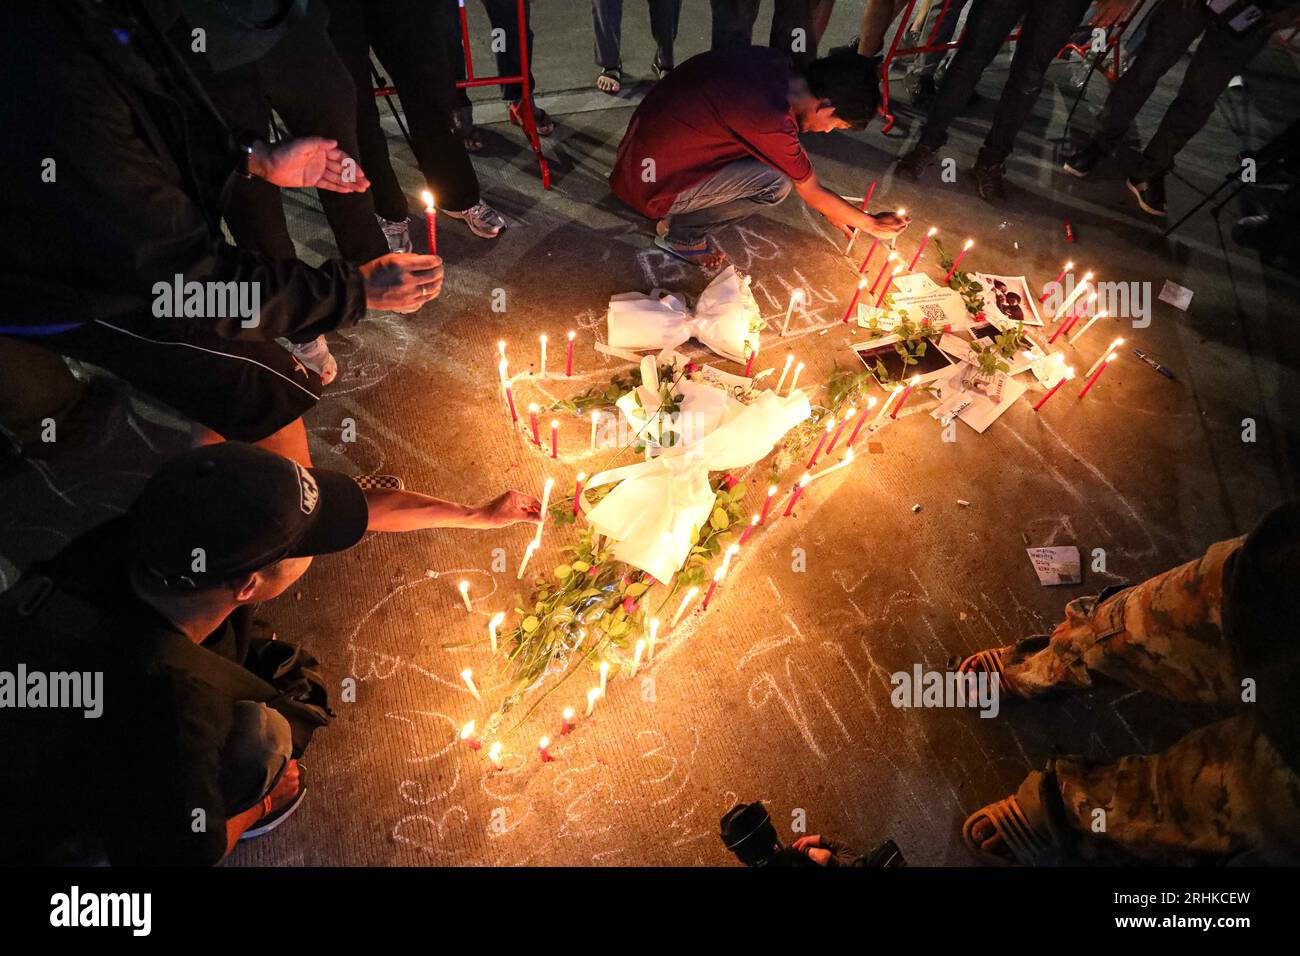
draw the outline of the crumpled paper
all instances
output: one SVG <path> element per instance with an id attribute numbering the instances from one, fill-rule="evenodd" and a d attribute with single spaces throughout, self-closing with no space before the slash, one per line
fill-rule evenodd
<path id="1" fill-rule="evenodd" d="M 669 448 L 656 459 L 599 473 L 585 483 L 584 492 L 614 482 L 620 483 L 593 508 L 581 501 L 592 529 L 610 537 L 615 558 L 643 570 L 659 581 L 667 581 L 681 568 L 690 552 L 693 534 L 711 515 L 715 496 L 709 484 L 709 472 L 741 468 L 763 459 L 786 433 L 812 414 L 805 392 L 798 390 L 784 398 L 771 391 L 762 391 L 752 404 L 691 445 Z"/>
<path id="2" fill-rule="evenodd" d="M 750 279 L 739 275 L 732 265 L 717 275 L 700 296 L 693 312 L 679 296 L 657 290 L 649 295 L 641 293 L 623 293 L 611 297 L 607 314 L 608 344 L 611 348 L 638 351 L 672 349 L 694 339 L 725 358 L 744 363 L 750 352 L 758 350 L 760 335 L 755 327 L 760 323 L 760 312 L 749 287 Z"/>
<path id="3" fill-rule="evenodd" d="M 744 409 L 744 405 L 723 388 L 682 378 L 675 383 L 674 393 L 682 396 L 676 412 L 670 415 L 659 413 L 663 403 L 659 373 L 661 366 L 671 365 L 675 368 L 683 368 L 688 360 L 678 353 L 667 350 L 656 356 L 645 356 L 640 363 L 641 384 L 618 399 L 615 403 L 637 436 L 647 444 L 665 446 L 693 444 Z"/>

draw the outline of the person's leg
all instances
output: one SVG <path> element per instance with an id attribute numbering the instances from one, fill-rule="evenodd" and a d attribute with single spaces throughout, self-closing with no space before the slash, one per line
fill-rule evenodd
<path id="1" fill-rule="evenodd" d="M 483 0 L 492 28 L 504 31 L 506 47 L 495 55 L 499 75 L 519 75 L 522 71 L 520 53 L 520 42 L 517 5 L 516 0 Z M 534 38 L 531 23 L 531 4 L 526 2 L 525 7 L 528 55 L 529 86 L 536 93 L 536 83 L 532 73 L 533 47 Z M 502 84 L 502 99 L 512 103 L 518 103 L 522 97 L 522 84 Z"/>
<path id="2" fill-rule="evenodd" d="M 899 14 L 906 6 L 907 0 L 866 0 L 858 43 L 858 51 L 860 55 L 872 57 L 880 54 L 884 48 L 887 32 Z"/>
<path id="3" fill-rule="evenodd" d="M 595 61 L 603 70 L 621 70 L 621 24 L 623 8 L 623 0 L 592 0 L 593 27 L 595 43 Z"/>
<path id="4" fill-rule="evenodd" d="M 330 13 L 330 37 L 353 82 L 355 94 L 358 150 L 358 159 L 370 180 L 374 207 L 378 215 L 391 222 L 402 222 L 409 216 L 408 201 L 391 163 L 387 139 L 382 127 L 371 76 L 370 43 L 362 0 L 327 0 Z"/>
<path id="5" fill-rule="evenodd" d="M 758 14 L 759 0 L 710 0 L 711 16 L 711 49 L 714 50 L 752 46 L 752 32 Z"/>
<path id="6" fill-rule="evenodd" d="M 1168 749 L 1156 754 L 1127 756 L 1113 763 L 1100 763 L 1073 756 L 1054 760 L 1048 778 L 1059 790 L 1063 825 L 1076 836 L 1077 848 L 1086 859 L 1110 847 L 1152 862 L 1172 864 L 1223 863 L 1235 858 L 1257 864 L 1300 861 L 1300 781 L 1250 714 L 1241 714 L 1189 733 Z"/>
<path id="7" fill-rule="evenodd" d="M 919 144 L 931 151 L 940 148 L 946 140 L 948 126 L 966 104 L 980 77 L 994 59 L 1021 15 L 1025 0 L 973 0 L 967 20 L 965 35 L 948 68 L 922 130 Z"/>
<path id="8" fill-rule="evenodd" d="M 1260 26 L 1245 34 L 1237 34 L 1226 26 L 1214 25 L 1207 30 L 1188 66 L 1178 93 L 1147 146 L 1134 173 L 1134 178 L 1144 180 L 1163 175 L 1172 169 L 1177 155 L 1192 137 L 1201 130 L 1212 113 L 1217 100 L 1234 76 L 1240 74 L 1269 41 L 1270 31 Z"/>
<path id="9" fill-rule="evenodd" d="M 706 241 L 711 234 L 726 226 L 745 219 L 763 207 L 780 203 L 793 187 L 789 178 L 757 159 L 747 159 L 732 163 L 702 182 L 677 196 L 666 217 L 667 237 L 671 242 L 687 245 Z"/>
<path id="10" fill-rule="evenodd" d="M 1081 20 L 1090 0 L 1033 0 L 1028 7 L 1009 73 L 990 128 L 976 162 L 977 167 L 997 167 L 1005 162 L 1024 123 L 1032 112 L 1041 93 L 1046 71 L 1073 30 Z"/>
<path id="11" fill-rule="evenodd" d="M 1093 139 L 1103 151 L 1109 153 L 1122 141 L 1138 112 L 1147 101 L 1163 76 L 1178 62 L 1194 40 L 1206 27 L 1208 20 L 1203 7 L 1186 5 L 1177 0 L 1164 0 L 1150 15 L 1152 24 L 1128 69 L 1123 73 L 1112 89 L 1099 116 L 1097 133 Z"/>
<path id="12" fill-rule="evenodd" d="M 439 39 L 456 30 L 455 6 L 448 3 L 427 3 L 404 0 L 372 6 L 367 13 L 371 41 L 381 62 L 391 76 L 401 98 L 416 161 L 440 209 L 460 213 L 480 203 L 480 184 L 462 140 L 453 132 L 450 108 L 454 101 L 453 65 L 445 55 L 451 48 Z"/>
<path id="13" fill-rule="evenodd" d="M 254 806 L 270 794 L 288 767 L 292 754 L 292 735 L 289 723 L 281 714 L 261 703 L 252 701 L 236 701 L 233 705 L 232 724 L 219 756 L 218 779 L 228 818 L 236 816 Z"/>
<path id="14" fill-rule="evenodd" d="M 656 43 L 655 62 L 661 70 L 669 70 L 675 67 L 675 43 L 679 24 L 682 0 L 648 0 L 652 36 Z"/>
<path id="15" fill-rule="evenodd" d="M 336 140 L 340 148 L 365 168 L 360 152 L 357 117 L 358 91 L 346 67 L 324 32 L 313 25 L 302 26 L 291 33 L 257 66 L 272 103 L 294 135 L 316 135 Z M 387 241 L 375 217 L 375 201 L 371 191 L 343 194 L 327 190 L 316 190 L 342 257 L 357 265 L 389 253 Z M 374 102 L 369 78 L 361 90 Z"/>
<path id="16" fill-rule="evenodd" d="M 1014 694 L 1037 696 L 1056 690 L 1090 688 L 1100 677 L 1168 698 L 1206 703 L 1239 703 L 1241 689 L 1222 630 L 1223 562 L 1242 545 L 1240 538 L 1213 544 L 1202 557 L 1165 572 L 1098 603 L 1096 598 L 1080 598 L 1066 605 L 1066 618 L 1049 637 L 1031 638 L 1021 642 L 1004 655 L 1005 680 Z"/>
<path id="17" fill-rule="evenodd" d="M 952 0 L 945 11 L 943 7 L 944 0 L 936 0 L 931 16 L 937 19 L 937 25 L 932 25 L 928 17 L 924 35 L 922 37 L 922 45 L 934 45 L 950 43 L 956 35 L 962 12 L 966 4 L 961 0 Z M 916 60 L 916 71 L 922 75 L 933 76 L 948 54 L 948 50 L 939 50 L 923 54 Z"/>

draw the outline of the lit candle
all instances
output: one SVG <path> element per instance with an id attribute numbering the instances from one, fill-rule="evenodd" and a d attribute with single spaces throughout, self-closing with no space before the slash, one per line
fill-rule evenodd
<path id="1" fill-rule="evenodd" d="M 551 457 L 554 461 L 558 456 L 558 420 L 551 420 Z"/>
<path id="2" fill-rule="evenodd" d="M 607 685 L 607 680 L 609 668 L 609 662 L 602 660 L 599 666 L 600 684 L 599 688 L 602 695 L 605 693 Z"/>
<path id="3" fill-rule="evenodd" d="M 526 547 L 517 575 L 517 580 L 521 580 L 525 570 L 531 558 L 539 546 L 538 540 L 532 539 Z"/>
<path id="4" fill-rule="evenodd" d="M 1117 359 L 1117 353 L 1112 352 L 1102 360 L 1079 394 L 1078 398 L 1081 399 L 1085 396 L 1095 383 L 1107 366 L 1112 363 Z"/>
<path id="5" fill-rule="evenodd" d="M 859 206 L 859 211 L 865 213 L 873 193 L 876 186 L 876 180 L 873 179 Z M 851 232 L 848 244 L 845 250 L 845 256 L 849 254 L 859 232 L 858 228 L 854 227 Z"/>
<path id="6" fill-rule="evenodd" d="M 919 383 L 921 377 L 917 375 L 910 380 L 907 386 L 903 391 L 890 414 L 890 419 L 896 419 L 899 411 Z"/>
<path id="7" fill-rule="evenodd" d="M 433 194 L 426 190 L 421 193 L 425 204 L 425 210 L 429 255 L 437 255 L 436 230 L 436 220 L 437 214 Z"/>
<path id="8" fill-rule="evenodd" d="M 478 751 L 481 747 L 481 741 L 473 736 L 475 727 L 475 720 L 470 720 L 463 728 L 460 734 L 460 740 L 466 744 L 470 749 Z"/>
<path id="9" fill-rule="evenodd" d="M 914 272 L 916 265 L 928 243 L 929 239 L 933 237 L 938 231 L 936 227 L 930 227 L 925 234 L 921 242 L 909 263 L 907 269 L 908 273 Z"/>
<path id="10" fill-rule="evenodd" d="M 794 507 L 799 497 L 811 479 L 809 474 L 805 473 L 792 491 L 788 504 L 782 515 L 787 517 L 791 515 Z"/>
<path id="11" fill-rule="evenodd" d="M 727 548 L 721 568 L 724 576 L 729 569 L 730 563 L 740 549 L 739 544 L 734 543 Z"/>
<path id="12" fill-rule="evenodd" d="M 647 646 L 647 663 L 652 663 L 654 659 L 654 654 L 660 622 L 658 618 L 652 618 L 649 625 L 649 636 Z"/>
<path id="13" fill-rule="evenodd" d="M 742 546 L 745 543 L 754 530 L 760 523 L 760 514 L 753 514 L 750 525 L 743 531 L 739 541 Z"/>
<path id="14" fill-rule="evenodd" d="M 680 604 L 670 623 L 670 628 L 675 628 L 689 605 L 698 596 L 700 588 L 696 587 L 692 587 L 687 592 Z"/>
<path id="15" fill-rule="evenodd" d="M 1062 268 L 1060 272 L 1053 281 L 1045 286 L 1039 300 L 1040 304 L 1044 302 L 1049 295 L 1052 287 L 1059 285 L 1065 276 L 1074 266 L 1073 261 L 1068 261 Z"/>
<path id="16" fill-rule="evenodd" d="M 851 449 L 856 440 L 858 434 L 866 420 L 869 412 L 876 404 L 876 399 L 873 397 L 869 397 L 866 407 L 859 416 L 853 431 L 848 441 L 848 447 Z"/>
<path id="17" fill-rule="evenodd" d="M 598 411 L 591 411 L 591 418 L 590 445 L 590 451 L 595 451 L 596 445 L 596 441 L 597 427 L 600 415 Z"/>
<path id="18" fill-rule="evenodd" d="M 1106 316 L 1107 312 L 1103 309 L 1098 311 L 1079 331 L 1070 336 L 1068 340 L 1069 344 L 1074 345 L 1081 336 L 1088 331 L 1090 327 L 1100 319 Z"/>
<path id="19" fill-rule="evenodd" d="M 1125 340 L 1121 337 L 1118 337 L 1104 350 L 1098 360 L 1091 365 L 1083 377 L 1087 378 L 1091 377 L 1103 360 L 1110 361 L 1106 357 L 1109 353 L 1117 351 L 1119 347 L 1123 345 Z"/>
<path id="20" fill-rule="evenodd" d="M 892 281 L 892 276 L 895 266 L 891 263 L 887 263 L 886 270 L 883 271 L 884 281 L 874 305 L 875 308 L 879 309 L 889 291 Z"/>
<path id="21" fill-rule="evenodd" d="M 481 702 L 482 699 L 473 679 L 473 674 L 472 669 L 467 668 L 459 674 L 474 698 Z"/>
<path id="22" fill-rule="evenodd" d="M 644 638 L 637 639 L 634 649 L 634 653 L 629 679 L 634 678 L 639 669 L 646 646 L 646 642 Z"/>
<path id="23" fill-rule="evenodd" d="M 854 454 L 852 448 L 849 448 L 841 461 L 824 469 L 812 477 L 809 481 L 821 478 L 828 474 L 851 465 L 854 459 Z"/>
<path id="24" fill-rule="evenodd" d="M 830 442 L 825 450 L 827 455 L 831 454 L 844 429 L 855 414 L 856 410 L 854 406 L 850 405 L 847 413 L 832 436 Z"/>
<path id="25" fill-rule="evenodd" d="M 757 349 L 750 348 L 749 353 L 744 372 L 744 377 L 748 378 L 751 377 L 752 369 L 757 353 Z"/>
<path id="26" fill-rule="evenodd" d="M 497 643 L 498 629 L 505 619 L 505 612 L 499 612 L 489 620 L 489 633 L 491 649 L 492 654 L 495 655 L 497 651 Z"/>
<path id="27" fill-rule="evenodd" d="M 508 381 L 508 361 L 503 357 L 499 363 L 499 378 L 504 388 Z"/>
<path id="28" fill-rule="evenodd" d="M 765 522 L 778 489 L 777 485 L 770 485 L 767 496 L 762 508 L 759 520 L 759 524 L 764 524 Z"/>
<path id="29" fill-rule="evenodd" d="M 792 395 L 796 388 L 798 379 L 805 366 L 803 362 L 799 362 L 795 367 L 794 372 L 791 378 L 789 389 L 787 391 L 787 396 Z"/>
<path id="30" fill-rule="evenodd" d="M 467 612 L 472 613 L 472 605 L 469 596 L 469 581 L 461 580 L 458 585 L 459 592 Z"/>
<path id="31" fill-rule="evenodd" d="M 1058 337 L 1072 329 L 1082 314 L 1088 310 L 1096 299 L 1097 295 L 1094 291 L 1085 302 L 1075 307 L 1066 321 L 1061 324 L 1049 339 L 1049 344 L 1053 343 Z"/>
<path id="32" fill-rule="evenodd" d="M 498 347 L 500 358 L 504 361 L 506 357 L 505 353 L 506 349 L 506 343 L 504 339 L 498 341 Z"/>
<path id="33" fill-rule="evenodd" d="M 776 394 L 780 394 L 783 385 L 786 377 L 792 365 L 794 358 L 792 353 L 789 353 L 786 360 L 775 389 Z"/>
<path id="34" fill-rule="evenodd" d="M 562 713 L 562 718 L 561 735 L 567 735 L 572 729 L 572 724 L 575 713 L 572 707 L 565 707 Z"/>
<path id="35" fill-rule="evenodd" d="M 803 302 L 804 294 L 802 288 L 795 288 L 791 293 L 781 332 L 782 337 L 786 334 L 793 312 L 797 306 L 803 312 Z"/>
<path id="36" fill-rule="evenodd" d="M 532 435 L 535 444 L 540 448 L 540 441 L 537 414 L 539 410 L 539 406 L 535 403 L 530 403 L 529 408 L 529 412 Z"/>
<path id="37" fill-rule="evenodd" d="M 903 390 L 903 386 L 899 385 L 893 389 L 874 420 L 872 425 L 879 424 L 882 420 L 894 401 Z"/>
<path id="38" fill-rule="evenodd" d="M 548 749 L 550 742 L 549 737 L 544 736 L 539 739 L 538 746 L 539 755 L 540 759 L 543 763 L 552 761 L 554 759 L 549 753 Z"/>
<path id="39" fill-rule="evenodd" d="M 539 336 L 540 355 L 539 362 L 539 369 L 538 373 L 539 377 L 545 377 L 546 372 L 548 337 L 545 333 Z"/>
<path id="40" fill-rule="evenodd" d="M 1072 367 L 1066 367 L 1062 376 L 1055 385 L 1048 389 L 1046 393 L 1037 403 L 1033 405 L 1033 411 L 1038 412 L 1045 403 L 1062 387 L 1065 382 L 1074 378 L 1074 372 Z"/>
<path id="41" fill-rule="evenodd" d="M 579 509 L 580 498 L 585 477 L 585 473 L 579 472 L 576 478 L 573 507 L 573 514 L 577 516 Z"/>
<path id="42" fill-rule="evenodd" d="M 853 312 L 859 300 L 861 294 L 867 283 L 867 279 L 864 277 L 859 280 L 850 302 L 845 312 L 842 322 L 846 324 L 849 322 Z"/>
<path id="43" fill-rule="evenodd" d="M 706 593 L 705 598 L 702 604 L 702 612 L 707 610 L 713 595 L 724 574 L 724 569 L 719 567 L 713 576 L 712 581 Z"/>
<path id="44" fill-rule="evenodd" d="M 1067 310 L 1084 291 L 1093 278 L 1093 272 L 1086 272 L 1079 283 L 1062 304 L 1053 319 L 1058 320 L 1065 314 Z"/>
<path id="45" fill-rule="evenodd" d="M 828 418 L 823 434 L 817 444 L 813 453 L 806 466 L 809 471 L 813 468 L 828 440 L 835 423 L 834 418 Z"/>
<path id="46" fill-rule="evenodd" d="M 567 334 L 567 338 L 568 342 L 567 347 L 566 366 L 565 377 L 571 377 L 572 373 L 573 356 L 574 348 L 575 332 L 571 330 Z"/>
<path id="47" fill-rule="evenodd" d="M 945 285 L 951 280 L 964 256 L 974 244 L 973 240 L 967 239 L 944 278 Z"/>
<path id="48" fill-rule="evenodd" d="M 592 716 L 597 699 L 603 695 L 601 688 L 597 687 L 592 687 L 587 693 L 587 707 L 584 715 L 589 718 Z"/>
<path id="49" fill-rule="evenodd" d="M 487 756 L 497 770 L 502 769 L 502 762 L 501 758 L 502 746 L 501 742 L 494 742 L 489 748 Z"/>
<path id="50" fill-rule="evenodd" d="M 892 272 L 893 265 L 897 260 L 897 256 L 895 252 L 891 251 L 885 261 L 868 291 L 868 294 L 875 294 L 881 280 L 888 272 Z"/>
<path id="51" fill-rule="evenodd" d="M 513 399 L 511 384 L 507 381 L 504 385 L 506 398 L 513 423 L 518 421 L 517 411 Z"/>
<path id="52" fill-rule="evenodd" d="M 878 237 L 873 237 L 872 243 L 866 255 L 863 259 L 858 270 L 859 275 L 865 276 L 868 265 L 876 249 L 879 245 L 879 241 Z"/>
<path id="53" fill-rule="evenodd" d="M 549 500 L 555 483 L 553 478 L 548 477 L 544 483 L 540 509 L 539 521 L 533 542 L 535 546 L 540 546 L 541 538 L 547 515 L 549 506 Z"/>

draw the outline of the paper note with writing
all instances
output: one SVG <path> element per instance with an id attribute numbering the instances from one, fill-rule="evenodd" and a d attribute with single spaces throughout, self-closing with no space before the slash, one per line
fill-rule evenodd
<path id="1" fill-rule="evenodd" d="M 1165 280 L 1158 298 L 1180 310 L 1186 311 L 1193 297 L 1193 291 L 1171 281 Z"/>
<path id="2" fill-rule="evenodd" d="M 864 290 L 856 312 L 859 327 L 891 331 L 896 327 L 900 312 L 906 312 L 908 321 L 915 325 L 927 323 L 939 328 L 964 328 L 972 323 L 973 319 L 966 309 L 960 294 L 937 283 L 924 273 L 913 273 L 891 278 L 893 312 L 874 308 L 875 297 L 871 296 Z"/>
<path id="3" fill-rule="evenodd" d="M 1076 546 L 1051 546 L 1049 547 L 1029 547 L 1026 551 L 1042 586 L 1051 586 L 1065 584 L 1077 584 L 1081 582 L 1081 571 L 1080 552 Z"/>

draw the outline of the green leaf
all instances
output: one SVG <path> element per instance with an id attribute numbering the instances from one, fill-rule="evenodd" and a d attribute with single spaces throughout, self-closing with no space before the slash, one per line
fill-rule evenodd
<path id="1" fill-rule="evenodd" d="M 730 524 L 730 519 L 725 511 L 720 508 L 716 508 L 710 517 L 709 522 L 712 528 L 719 531 L 725 530 Z"/>
<path id="2" fill-rule="evenodd" d="M 521 628 L 527 634 L 532 634 L 540 625 L 539 619 L 535 616 L 530 615 L 522 621 Z"/>
<path id="3" fill-rule="evenodd" d="M 571 566 L 565 564 L 561 564 L 554 569 L 554 573 L 557 578 L 562 580 L 568 577 L 572 574 L 573 570 Z"/>
<path id="4" fill-rule="evenodd" d="M 641 596 L 649 589 L 649 585 L 643 582 L 637 582 L 630 585 L 625 592 L 627 597 L 635 598 Z"/>
<path id="5" fill-rule="evenodd" d="M 576 572 L 586 574 L 590 569 L 591 565 L 587 562 L 579 560 L 572 562 L 571 566 L 572 570 Z"/>
<path id="6" fill-rule="evenodd" d="M 731 499 L 736 502 L 741 502 L 746 497 L 748 490 L 746 484 L 742 482 L 737 484 L 731 489 L 730 494 Z"/>

